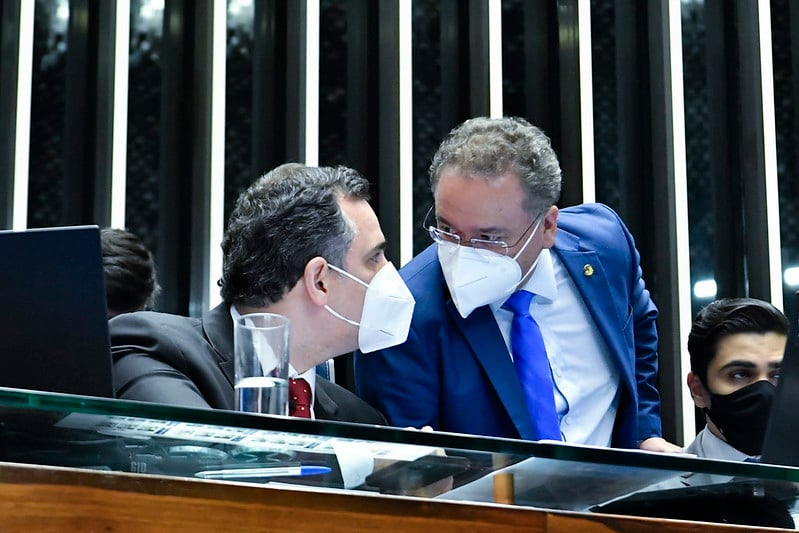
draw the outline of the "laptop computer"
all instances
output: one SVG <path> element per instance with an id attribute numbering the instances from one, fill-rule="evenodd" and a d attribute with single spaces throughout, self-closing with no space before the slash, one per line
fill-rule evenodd
<path id="1" fill-rule="evenodd" d="M 0 386 L 95 396 L 113 397 L 112 372 L 99 227 L 95 226 L 72 226 L 21 231 L 0 231 L 0 367 Z"/>
<path id="2" fill-rule="evenodd" d="M 775 400 L 772 406 L 761 452 L 761 462 L 765 463 L 792 466 L 799 466 L 799 401 L 799 311 L 791 320 L 783 359 L 781 365 Z M 799 290 L 794 295 L 796 303 L 795 309 L 799 309 Z"/>

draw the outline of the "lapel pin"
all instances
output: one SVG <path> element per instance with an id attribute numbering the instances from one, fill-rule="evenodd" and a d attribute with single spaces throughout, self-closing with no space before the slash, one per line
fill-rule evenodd
<path id="1" fill-rule="evenodd" d="M 594 267 L 590 264 L 586 264 L 583 268 L 583 272 L 586 277 L 590 277 L 593 276 L 594 272 Z"/>

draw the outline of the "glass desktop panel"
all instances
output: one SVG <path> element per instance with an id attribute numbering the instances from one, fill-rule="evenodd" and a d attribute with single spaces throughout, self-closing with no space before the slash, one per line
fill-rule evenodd
<path id="1" fill-rule="evenodd" d="M 686 456 L 494 438 L 212 410 L 189 409 L 156 404 L 0 388 L 0 461 L 146 474 L 250 484 L 306 486 L 315 490 L 354 491 L 484 503 L 503 503 L 547 509 L 624 514 L 793 527 L 799 479 L 799 469 L 772 465 L 704 460 Z"/>

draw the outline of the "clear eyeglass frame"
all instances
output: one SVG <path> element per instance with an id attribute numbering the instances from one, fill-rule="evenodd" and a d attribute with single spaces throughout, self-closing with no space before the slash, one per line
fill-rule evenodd
<path id="1" fill-rule="evenodd" d="M 429 223 L 430 216 L 433 212 L 433 207 L 431 206 L 427 213 L 423 222 L 423 227 L 429 234 L 432 240 L 439 244 L 447 243 L 457 246 L 469 246 L 479 252 L 485 252 L 502 255 L 508 255 L 508 250 L 518 245 L 541 217 L 543 213 L 536 216 L 515 243 L 509 244 L 501 240 L 469 239 L 465 244 L 459 235 L 445 231 Z"/>

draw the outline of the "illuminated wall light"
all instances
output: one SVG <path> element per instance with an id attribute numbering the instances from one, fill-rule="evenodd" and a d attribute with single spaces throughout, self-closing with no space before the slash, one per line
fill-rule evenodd
<path id="1" fill-rule="evenodd" d="M 799 286 L 799 267 L 791 267 L 785 269 L 783 275 L 784 282 L 787 286 L 794 287 Z"/>
<path id="2" fill-rule="evenodd" d="M 704 299 L 709 298 L 715 298 L 717 291 L 717 285 L 714 279 L 708 280 L 702 280 L 695 283 L 693 291 L 696 298 Z"/>

